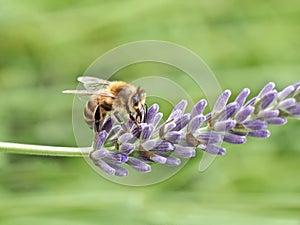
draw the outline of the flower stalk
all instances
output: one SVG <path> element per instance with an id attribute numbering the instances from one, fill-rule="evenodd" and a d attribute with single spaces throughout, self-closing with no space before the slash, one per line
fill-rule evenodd
<path id="1" fill-rule="evenodd" d="M 79 157 L 88 156 L 90 151 L 91 151 L 91 148 L 82 148 L 62 147 L 48 146 L 40 145 L 36 145 L 22 144 L 16 143 L 0 142 L 0 152 L 7 153 L 22 154 L 31 155 L 48 156 L 75 157 Z"/>

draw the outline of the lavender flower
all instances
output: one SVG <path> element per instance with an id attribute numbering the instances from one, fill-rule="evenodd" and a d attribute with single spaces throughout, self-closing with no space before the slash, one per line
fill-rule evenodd
<path id="1" fill-rule="evenodd" d="M 204 116 L 203 112 L 207 105 L 206 100 L 201 100 L 195 104 L 190 113 L 185 112 L 187 101 L 183 100 L 176 105 L 165 122 L 161 122 L 163 114 L 159 112 L 159 107 L 156 103 L 148 109 L 145 122 L 138 125 L 134 124 L 130 120 L 122 124 L 117 123 L 111 116 L 107 118 L 100 132 L 95 134 L 95 140 L 93 144 L 93 151 L 89 154 L 95 165 L 102 169 L 106 173 L 118 176 L 127 176 L 129 173 L 126 168 L 131 167 L 136 171 L 145 173 L 151 171 L 151 164 L 162 164 L 168 166 L 179 166 L 181 163 L 181 159 L 194 157 L 199 149 L 212 154 L 222 155 L 227 152 L 221 145 L 223 141 L 233 144 L 242 144 L 247 141 L 247 137 L 262 138 L 266 138 L 270 136 L 270 131 L 267 129 L 269 125 L 281 125 L 286 123 L 288 117 L 292 117 L 296 118 L 300 117 L 300 83 L 289 86 L 279 92 L 275 90 L 275 84 L 272 81 L 263 88 L 257 96 L 247 101 L 250 91 L 247 87 L 241 91 L 233 102 L 228 103 L 231 93 L 229 90 L 224 91 L 217 100 L 211 112 Z"/>

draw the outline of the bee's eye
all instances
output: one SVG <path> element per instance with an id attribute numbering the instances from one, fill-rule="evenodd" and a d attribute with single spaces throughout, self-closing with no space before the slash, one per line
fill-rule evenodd
<path id="1" fill-rule="evenodd" d="M 140 98 L 139 94 L 134 94 L 136 95 L 133 95 L 132 99 L 132 103 L 134 107 L 137 107 L 139 104 L 139 98 Z"/>

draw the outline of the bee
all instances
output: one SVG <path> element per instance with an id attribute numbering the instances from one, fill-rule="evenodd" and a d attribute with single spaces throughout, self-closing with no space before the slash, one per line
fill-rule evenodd
<path id="1" fill-rule="evenodd" d="M 123 122 L 119 114 L 126 114 L 131 121 L 137 125 L 146 119 L 146 115 L 147 107 L 145 103 L 146 97 L 146 92 L 142 89 L 126 82 L 120 81 L 109 81 L 94 77 L 84 76 L 76 78 L 83 84 L 86 90 L 69 90 L 63 91 L 63 93 L 72 94 L 85 95 L 89 95 L 90 97 L 85 107 L 84 112 L 84 119 L 87 125 L 96 132 L 100 132 L 106 117 L 108 113 L 113 113 L 113 114 L 119 122 Z"/>

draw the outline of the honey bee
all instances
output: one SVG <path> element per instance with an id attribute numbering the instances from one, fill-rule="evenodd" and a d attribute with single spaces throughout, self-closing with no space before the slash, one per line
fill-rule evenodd
<path id="1" fill-rule="evenodd" d="M 121 81 L 109 81 L 94 77 L 82 76 L 83 77 L 78 77 L 78 81 L 82 83 L 87 90 L 67 90 L 62 93 L 72 94 L 85 95 L 90 95 L 89 99 L 84 110 L 84 119 L 87 125 L 96 132 L 100 132 L 108 112 L 113 114 L 119 122 L 123 122 L 119 114 L 127 114 L 129 119 L 137 125 L 142 122 L 145 118 L 146 113 L 147 109 L 145 102 L 146 98 L 146 92 L 142 89 L 140 87 L 136 87 L 128 83 Z"/>

